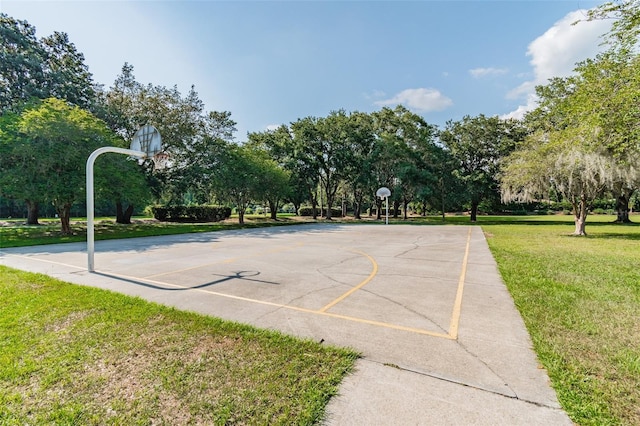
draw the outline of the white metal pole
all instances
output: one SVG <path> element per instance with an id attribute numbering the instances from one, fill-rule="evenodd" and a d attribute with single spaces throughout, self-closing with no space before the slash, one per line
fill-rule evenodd
<path id="1" fill-rule="evenodd" d="M 139 151 L 115 147 L 102 147 L 95 150 L 89 157 L 86 164 L 86 197 L 87 219 L 87 243 L 88 265 L 88 272 L 95 272 L 94 261 L 94 202 L 94 185 L 93 172 L 95 159 L 101 154 L 107 152 L 111 152 L 134 156 L 143 158 L 146 157 L 146 153 Z"/>
<path id="2" fill-rule="evenodd" d="M 388 225 L 389 213 L 389 208 L 388 197 L 385 197 L 386 203 L 386 225 Z"/>

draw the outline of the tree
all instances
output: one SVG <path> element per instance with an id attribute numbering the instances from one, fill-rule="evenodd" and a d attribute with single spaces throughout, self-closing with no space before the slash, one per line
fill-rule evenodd
<path id="1" fill-rule="evenodd" d="M 144 124 L 150 124 L 157 128 L 162 136 L 164 149 L 171 157 L 172 167 L 168 170 L 148 176 L 149 185 L 154 189 L 157 198 L 164 196 L 168 202 L 182 202 L 183 194 L 190 193 L 200 200 L 207 201 L 210 197 L 209 177 L 219 161 L 215 158 L 221 145 L 232 141 L 236 123 L 232 120 L 229 112 L 205 112 L 204 106 L 193 86 L 185 97 L 174 87 L 170 89 L 163 86 L 144 85 L 136 81 L 132 65 L 125 63 L 120 74 L 110 89 L 102 95 L 102 116 L 111 129 L 126 140 L 130 140 L 137 129 Z"/>
<path id="2" fill-rule="evenodd" d="M 611 50 L 627 52 L 632 52 L 639 42 L 640 30 L 640 2 L 637 0 L 615 0 L 606 2 L 595 8 L 588 11 L 586 20 L 589 21 L 597 19 L 613 19 L 614 21 L 610 31 L 605 35 L 605 40 L 609 45 Z"/>
<path id="3" fill-rule="evenodd" d="M 519 142 L 523 140 L 525 132 L 520 123 L 514 120 L 503 120 L 497 117 L 487 117 L 482 114 L 476 117 L 465 116 L 461 121 L 455 122 L 451 121 L 447 122 L 446 129 L 440 133 L 440 140 L 458 164 L 453 173 L 464 183 L 466 196 L 470 203 L 471 209 L 471 221 L 476 222 L 479 203 L 489 197 L 499 197 L 498 173 L 501 159 L 511 152 Z"/>
<path id="4" fill-rule="evenodd" d="M 303 163 L 306 177 L 313 178 L 314 174 L 326 196 L 327 204 L 326 218 L 331 221 L 331 211 L 339 184 L 346 172 L 346 166 L 349 154 L 347 135 L 345 128 L 348 117 L 344 111 L 337 111 L 324 118 L 308 117 L 297 121 L 291 125 L 295 154 L 295 158 Z M 314 211 L 317 202 L 315 197 L 311 195 Z"/>
<path id="5" fill-rule="evenodd" d="M 47 193 L 46 181 L 41 180 L 38 148 L 28 140 L 24 134 L 20 132 L 19 127 L 21 118 L 19 114 L 7 111 L 0 116 L 0 152 L 2 160 L 0 164 L 0 194 L 11 199 L 25 201 L 27 208 L 27 225 L 38 225 L 39 211 L 40 204 L 46 199 Z"/>
<path id="6" fill-rule="evenodd" d="M 34 97 L 39 98 L 44 97 L 46 93 L 46 87 L 43 83 L 45 79 L 45 64 L 47 55 L 35 35 L 36 29 L 27 22 L 14 19 L 0 12 L 0 112 L 6 111 L 20 102 L 25 102 Z"/>
<path id="7" fill-rule="evenodd" d="M 95 105 L 97 96 L 93 81 L 93 77 L 84 61 L 84 55 L 76 49 L 75 45 L 71 43 L 67 34 L 62 32 L 54 32 L 53 34 L 42 39 L 41 43 L 47 55 L 47 60 L 45 66 L 45 79 L 48 90 L 45 96 L 61 99 L 87 110 L 91 110 Z"/>
<path id="8" fill-rule="evenodd" d="M 213 183 L 214 191 L 219 195 L 221 199 L 225 199 L 234 204 L 238 215 L 239 224 L 244 224 L 244 216 L 250 201 L 260 199 L 262 192 L 262 171 L 260 159 L 256 157 L 256 153 L 249 148 L 232 144 L 227 144 L 225 151 L 223 152 L 221 161 Z"/>
<path id="9" fill-rule="evenodd" d="M 231 118 L 231 114 L 227 112 L 210 112 L 207 116 L 202 118 L 200 132 L 186 142 L 182 148 L 174 150 L 172 158 L 172 168 L 165 174 L 167 178 L 165 182 L 172 201 L 178 201 L 182 199 L 182 194 L 188 193 L 193 194 L 195 198 L 203 202 L 210 202 L 213 194 L 211 184 L 215 178 L 222 164 L 227 147 L 232 141 L 236 123 Z"/>
<path id="10" fill-rule="evenodd" d="M 507 159 L 502 179 L 502 193 L 505 200 L 531 201 L 543 196 L 551 190 L 561 195 L 572 204 L 575 218 L 575 235 L 587 235 L 585 230 L 587 215 L 593 201 L 609 190 L 619 199 L 618 207 L 620 220 L 624 221 L 631 192 L 640 184 L 640 174 L 636 166 L 638 155 L 636 134 L 637 124 L 633 118 L 638 108 L 632 100 L 640 87 L 634 82 L 638 80 L 629 69 L 629 64 L 618 56 L 609 52 L 577 65 L 575 76 L 552 79 L 548 85 L 536 88 L 540 103 L 538 108 L 527 116 L 528 125 L 535 131 L 527 143 Z"/>
<path id="11" fill-rule="evenodd" d="M 59 216 L 63 233 L 70 234 L 70 210 L 73 203 L 83 196 L 85 185 L 84 172 L 86 161 L 91 152 L 101 146 L 113 144 L 115 135 L 109 131 L 104 123 L 86 111 L 58 99 L 50 98 L 31 106 L 18 115 L 13 116 L 14 120 L 8 124 L 3 119 L 2 140 L 3 161 L 1 167 L 2 190 L 4 195 L 13 198 L 21 198 L 33 203 L 52 202 Z"/>
<path id="12" fill-rule="evenodd" d="M 346 184 L 350 191 L 353 199 L 354 209 L 354 218 L 361 219 L 362 210 L 365 200 L 371 199 L 376 189 L 376 182 L 373 173 L 374 167 L 372 154 L 376 143 L 376 139 L 373 115 L 357 112 L 350 115 L 350 119 L 352 122 L 352 139 L 351 154 L 350 159 L 346 166 L 346 174 L 345 178 Z"/>
<path id="13" fill-rule="evenodd" d="M 575 227 L 574 235 L 586 235 L 586 221 L 589 209 L 596 198 L 602 195 L 611 182 L 615 165 L 611 157 L 597 152 L 586 150 L 580 134 L 573 127 L 566 130 L 549 133 L 537 133 L 529 138 L 526 144 L 507 158 L 502 174 L 501 188 L 503 200 L 525 202 L 544 199 L 551 189 L 562 195 L 564 200 L 569 201 L 573 207 Z"/>
<path id="14" fill-rule="evenodd" d="M 297 214 L 302 203 L 307 200 L 311 203 L 313 211 L 313 217 L 317 219 L 317 203 L 318 166 L 315 162 L 315 157 L 312 151 L 301 149 L 302 137 L 301 124 L 296 124 L 299 133 L 296 140 L 293 130 L 284 124 L 276 129 L 263 132 L 249 133 L 247 145 L 255 149 L 264 151 L 279 165 L 289 173 L 289 190 L 287 198 L 294 206 Z"/>
<path id="15" fill-rule="evenodd" d="M 38 40 L 35 35 L 35 28 L 27 22 L 14 19 L 5 14 L 0 14 L 0 113 L 11 108 L 16 108 L 32 99 L 59 98 L 83 108 L 91 108 L 94 104 L 96 95 L 92 76 L 84 62 L 84 57 L 69 40 L 66 33 L 56 32 L 51 36 Z"/>
<path id="16" fill-rule="evenodd" d="M 278 165 L 275 161 L 270 159 L 265 151 L 255 150 L 250 150 L 256 166 L 258 174 L 260 178 L 260 183 L 256 189 L 256 200 L 265 201 L 269 206 L 271 219 L 277 220 L 277 212 L 281 202 L 287 195 L 289 191 L 289 182 L 290 174 Z"/>
<path id="17" fill-rule="evenodd" d="M 394 205 L 394 217 L 398 217 L 399 205 L 403 204 L 403 217 L 407 219 L 407 208 L 409 203 L 420 194 L 429 193 L 429 187 L 434 185 L 435 181 L 432 159 L 435 148 L 436 127 L 426 123 L 423 118 L 411 112 L 402 106 L 398 106 L 394 109 L 384 108 L 378 112 L 371 114 L 374 116 L 377 141 L 374 149 L 372 162 L 378 178 L 378 184 L 391 188 L 392 198 Z M 381 212 L 378 207 L 378 217 Z"/>
<path id="18" fill-rule="evenodd" d="M 116 201 L 116 223 L 123 224 L 130 224 L 135 205 L 144 205 L 151 200 L 151 194 L 145 170 L 138 163 L 138 159 L 130 158 L 118 154 L 108 153 L 97 158 L 95 169 L 95 175 L 96 197 L 106 200 Z"/>

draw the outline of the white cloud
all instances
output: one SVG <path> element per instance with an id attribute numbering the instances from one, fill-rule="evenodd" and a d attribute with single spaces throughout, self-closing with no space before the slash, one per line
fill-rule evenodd
<path id="1" fill-rule="evenodd" d="M 527 103 L 518 107 L 518 109 L 506 115 L 522 115 L 536 106 L 535 95 L 535 86 L 546 84 L 551 77 L 565 77 L 572 74 L 577 62 L 593 57 L 602 50 L 601 41 L 599 37 L 610 29 L 611 21 L 599 20 L 588 22 L 581 22 L 576 25 L 571 25 L 576 21 L 585 19 L 586 10 L 578 10 L 569 13 L 544 33 L 528 45 L 527 56 L 531 57 L 530 63 L 533 69 L 533 78 L 524 82 L 507 94 L 507 99 L 526 99 Z"/>
<path id="2" fill-rule="evenodd" d="M 281 125 L 277 124 L 270 124 L 266 126 L 266 130 L 269 131 L 274 131 L 278 129 Z"/>
<path id="3" fill-rule="evenodd" d="M 419 88 L 415 89 L 407 89 L 402 91 L 389 99 L 375 102 L 375 105 L 382 106 L 395 105 L 402 104 L 412 110 L 420 112 L 441 111 L 453 105 L 453 101 L 449 98 L 445 96 L 438 90 L 431 88 Z"/>
<path id="4" fill-rule="evenodd" d="M 488 68 L 477 68 L 469 70 L 469 73 L 475 78 L 479 78 L 487 76 L 492 76 L 503 75 L 508 73 L 508 69 L 504 68 L 496 68 L 490 67 Z"/>
<path id="5" fill-rule="evenodd" d="M 536 108 L 538 103 L 538 99 L 535 93 L 527 95 L 527 100 L 526 104 L 520 106 L 515 110 L 506 114 L 500 116 L 501 119 L 515 119 L 519 120 L 524 118 L 525 114 L 530 111 Z"/>

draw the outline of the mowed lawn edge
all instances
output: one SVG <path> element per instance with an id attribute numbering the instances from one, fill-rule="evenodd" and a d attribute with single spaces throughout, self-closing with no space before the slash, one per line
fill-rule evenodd
<path id="1" fill-rule="evenodd" d="M 315 424 L 323 419 L 326 404 L 336 392 L 343 377 L 351 371 L 358 356 L 353 350 L 328 346 L 249 326 L 170 308 L 113 292 L 66 283 L 41 274 L 32 274 L 0 265 L 0 424 Z"/>
<path id="2" fill-rule="evenodd" d="M 540 362 L 548 372 L 561 404 L 575 423 L 582 425 L 602 425 L 609 424 L 640 425 L 640 226 L 636 224 L 627 225 L 611 224 L 612 217 L 590 217 L 587 227 L 588 237 L 571 236 L 573 222 L 548 224 L 543 220 L 532 224 L 512 222 L 508 224 L 481 224 L 501 274 L 527 326 Z"/>

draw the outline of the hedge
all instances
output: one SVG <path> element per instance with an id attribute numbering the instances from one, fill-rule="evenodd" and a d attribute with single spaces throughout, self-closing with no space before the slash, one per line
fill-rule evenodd
<path id="1" fill-rule="evenodd" d="M 313 209 L 310 207 L 301 207 L 299 210 L 299 215 L 302 216 L 313 216 Z M 341 209 L 335 208 L 330 209 L 332 213 L 332 217 L 341 217 L 342 213 Z M 323 208 L 322 211 L 323 215 L 326 214 L 326 208 Z M 319 216 L 320 214 L 320 209 L 318 208 L 317 207 L 316 211 Z"/>
<path id="2" fill-rule="evenodd" d="M 151 209 L 155 219 L 160 221 L 181 222 L 215 222 L 225 220 L 231 216 L 231 208 L 222 206 L 202 205 L 204 206 L 186 206 L 181 205 L 177 206 L 153 206 Z"/>

